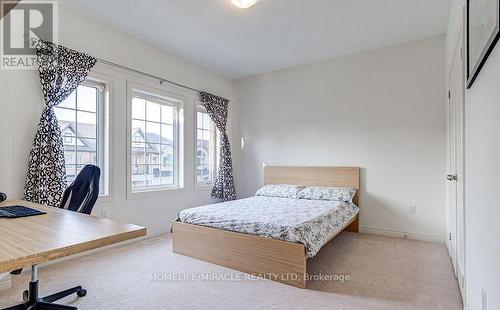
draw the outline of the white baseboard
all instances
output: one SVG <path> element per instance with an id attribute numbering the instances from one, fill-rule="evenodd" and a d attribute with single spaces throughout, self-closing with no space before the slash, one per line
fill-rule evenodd
<path id="1" fill-rule="evenodd" d="M 150 238 L 157 237 L 157 236 L 170 233 L 170 226 L 166 225 L 166 227 L 156 228 L 148 228 L 146 238 Z"/>
<path id="2" fill-rule="evenodd" d="M 450 257 L 451 258 L 453 253 L 455 252 L 453 247 L 450 241 L 448 240 L 446 240 L 445 243 L 447 248 L 448 254 Z"/>
<path id="3" fill-rule="evenodd" d="M 374 227 L 360 226 L 360 233 L 364 233 L 392 237 L 399 238 L 416 240 L 437 243 L 445 243 L 445 239 L 444 236 L 411 232 L 393 230 Z"/>
<path id="4" fill-rule="evenodd" d="M 10 274 L 6 273 L 7 274 L 0 274 L 0 290 L 3 290 L 11 288 L 12 284 Z"/>

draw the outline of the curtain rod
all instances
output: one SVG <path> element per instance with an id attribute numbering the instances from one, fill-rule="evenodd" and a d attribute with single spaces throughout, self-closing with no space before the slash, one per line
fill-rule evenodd
<path id="1" fill-rule="evenodd" d="M 161 85 L 162 84 L 166 82 L 173 85 L 186 89 L 200 93 L 201 91 L 195 88 L 178 83 L 165 78 L 164 78 L 140 71 L 132 68 L 128 67 L 122 65 L 98 58 L 97 61 L 105 65 L 106 65 L 120 69 L 133 72 L 150 78 L 159 80 Z"/>

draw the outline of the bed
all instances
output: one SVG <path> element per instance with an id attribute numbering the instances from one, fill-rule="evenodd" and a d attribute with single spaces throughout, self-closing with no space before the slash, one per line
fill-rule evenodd
<path id="1" fill-rule="evenodd" d="M 189 256 L 254 275 L 302 288 L 306 286 L 306 269 L 307 259 L 317 254 L 321 247 L 343 230 L 358 232 L 359 168 L 353 167 L 312 167 L 266 166 L 264 170 L 264 184 L 296 184 L 306 186 L 322 186 L 352 187 L 358 190 L 351 202 L 312 200 L 257 196 L 223 203 L 187 209 L 180 212 L 178 220 L 173 223 L 173 252 Z"/>

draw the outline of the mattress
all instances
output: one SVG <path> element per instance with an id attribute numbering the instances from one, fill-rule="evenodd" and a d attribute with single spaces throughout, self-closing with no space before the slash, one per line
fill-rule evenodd
<path id="1" fill-rule="evenodd" d="M 178 218 L 181 222 L 259 236 L 304 244 L 307 257 L 314 257 L 322 246 L 343 229 L 359 213 L 359 208 L 352 203 L 337 201 L 328 201 L 257 196 L 248 198 L 186 209 L 180 212 Z"/>

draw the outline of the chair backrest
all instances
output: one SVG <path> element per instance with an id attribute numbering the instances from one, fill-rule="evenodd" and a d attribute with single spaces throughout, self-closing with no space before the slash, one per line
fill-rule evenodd
<path id="1" fill-rule="evenodd" d="M 86 214 L 90 214 L 99 195 L 100 168 L 93 165 L 86 165 L 81 171 L 69 187 L 65 190 L 60 207 L 61 208 Z"/>

